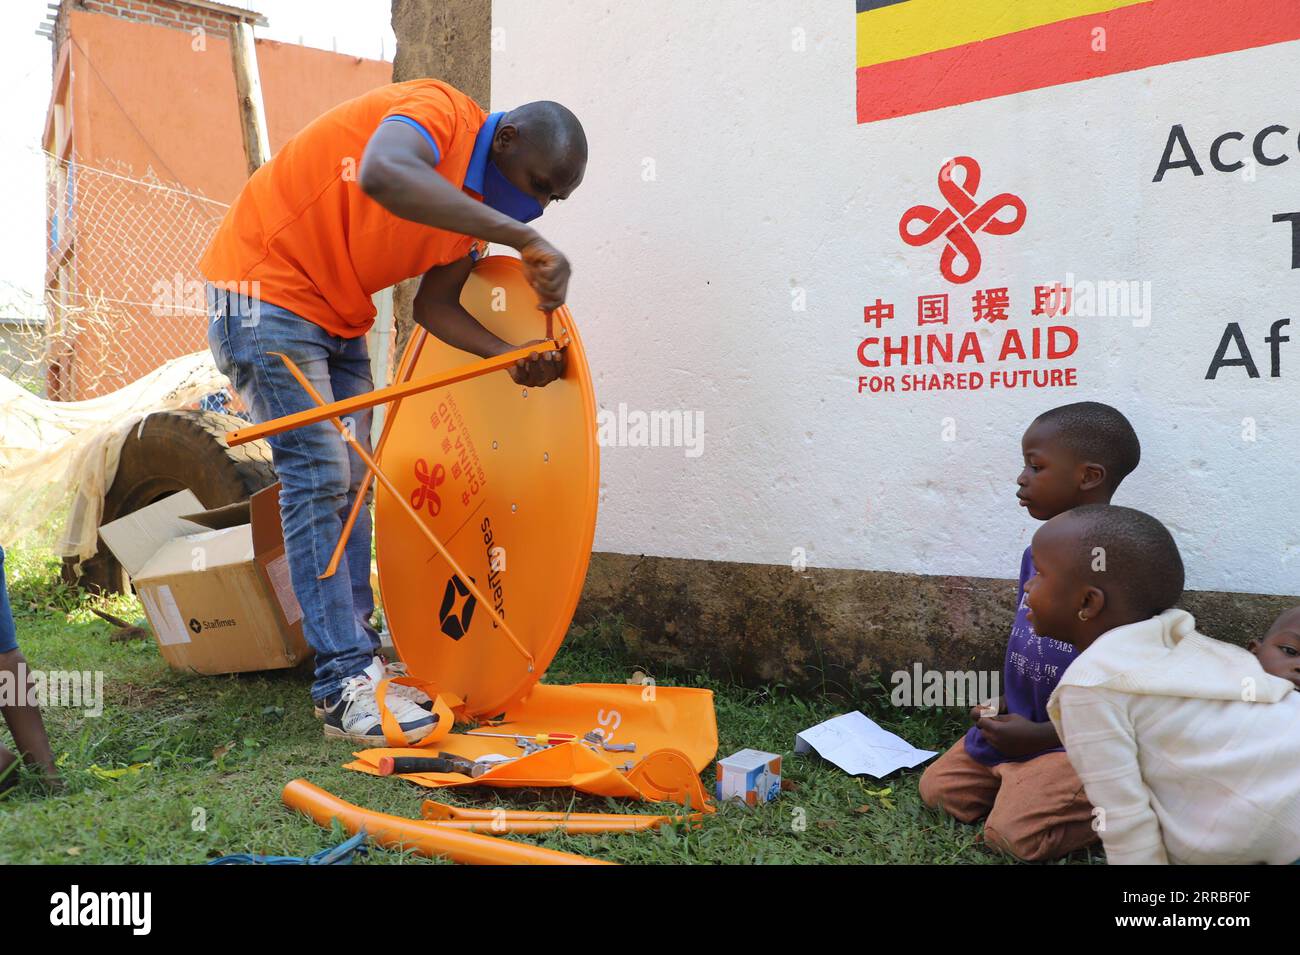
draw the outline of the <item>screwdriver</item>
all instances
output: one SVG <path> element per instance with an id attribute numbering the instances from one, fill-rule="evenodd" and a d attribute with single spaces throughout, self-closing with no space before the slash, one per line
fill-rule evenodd
<path id="1" fill-rule="evenodd" d="M 548 733 L 540 733 L 530 737 L 525 734 L 479 733 L 470 732 L 463 734 L 468 736 L 487 737 L 510 739 L 518 741 L 530 740 L 538 746 L 549 746 L 572 741 L 578 738 L 573 734 L 560 732 Z"/>

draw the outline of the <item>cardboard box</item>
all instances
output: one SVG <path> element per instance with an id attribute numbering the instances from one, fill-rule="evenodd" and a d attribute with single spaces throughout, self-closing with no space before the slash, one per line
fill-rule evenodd
<path id="1" fill-rule="evenodd" d="M 280 521 L 277 483 L 254 494 L 249 501 L 205 511 L 193 492 L 183 490 L 99 528 L 102 539 L 129 574 L 157 638 L 162 656 L 173 668 L 205 674 L 220 674 L 294 667 L 312 653 L 302 634 L 302 611 L 292 590 Z"/>
<path id="2" fill-rule="evenodd" d="M 751 806 L 772 801 L 779 795 L 781 782 L 781 759 L 779 755 L 746 748 L 720 761 L 716 765 L 716 792 L 719 801 L 735 800 Z"/>

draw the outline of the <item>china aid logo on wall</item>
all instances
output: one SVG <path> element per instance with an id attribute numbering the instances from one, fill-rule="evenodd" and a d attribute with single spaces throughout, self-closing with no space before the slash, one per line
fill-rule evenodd
<path id="1" fill-rule="evenodd" d="M 940 259 L 940 272 L 950 283 L 963 284 L 975 278 L 982 268 L 982 257 L 975 239 L 981 232 L 1002 237 L 1019 231 L 1025 223 L 1027 208 L 1022 198 L 1008 192 L 1000 193 L 983 202 L 976 201 L 981 177 L 980 165 L 973 157 L 959 156 L 943 164 L 938 173 L 938 190 L 947 207 L 941 209 L 922 204 L 912 206 L 903 213 L 898 225 L 899 234 L 906 244 L 916 247 L 926 246 L 942 237 L 945 243 Z M 961 183 L 954 177 L 958 170 L 962 175 Z M 1009 210 L 1009 219 L 999 217 Z"/>

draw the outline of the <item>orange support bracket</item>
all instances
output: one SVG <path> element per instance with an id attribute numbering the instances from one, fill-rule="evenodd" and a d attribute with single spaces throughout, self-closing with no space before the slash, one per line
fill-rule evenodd
<path id="1" fill-rule="evenodd" d="M 532 811 L 501 808 L 483 809 L 448 805 L 431 799 L 422 803 L 421 815 L 423 819 L 444 824 L 451 822 L 475 822 L 487 824 L 495 834 L 503 831 L 500 824 L 533 823 L 539 824 L 574 823 L 586 824 L 596 827 L 608 825 L 608 829 L 594 828 L 590 831 L 633 831 L 660 827 L 664 824 L 685 824 L 696 828 L 705 815 L 700 812 L 675 815 L 659 815 Z"/>
<path id="2" fill-rule="evenodd" d="M 306 815 L 321 827 L 329 828 L 336 819 L 351 836 L 363 830 L 370 841 L 382 847 L 413 851 L 421 855 L 446 857 L 460 863 L 501 865 L 506 864 L 535 865 L 609 865 L 605 861 L 503 839 L 470 831 L 457 831 L 423 821 L 404 818 L 369 810 L 343 800 L 303 779 L 295 779 L 287 784 L 282 791 L 282 800 L 285 805 Z"/>
<path id="3" fill-rule="evenodd" d="M 304 421 L 268 432 L 274 433 L 327 418 L 375 477 L 394 498 L 435 548 L 528 663 L 528 672 L 533 672 L 535 665 L 534 657 L 522 644 L 488 598 L 484 596 L 470 576 L 462 569 L 442 543 L 372 458 L 352 435 L 336 411 L 326 416 L 318 413 L 350 404 L 355 398 L 327 405 L 310 381 L 286 354 L 274 352 L 267 352 L 282 360 L 289 371 L 318 406 L 315 410 L 288 416 L 269 422 L 265 426 L 276 425 L 305 415 L 313 416 L 311 421 Z M 528 354 L 532 349 L 520 349 L 480 364 L 494 366 L 456 377 L 457 382 L 506 366 L 495 364 L 516 355 L 508 364 Z M 448 382 L 427 383 L 429 379 L 421 380 L 380 390 L 392 392 L 407 388 L 395 397 L 429 389 Z M 350 410 L 372 406 L 380 401 L 370 401 L 359 405 L 351 405 Z M 381 392 L 377 391 L 357 398 L 372 399 Z M 452 374 L 464 372 L 463 367 Z"/>
<path id="4" fill-rule="evenodd" d="M 317 579 L 327 579 L 336 573 L 346 545 L 374 475 L 367 471 L 326 569 Z M 398 371 L 396 377 L 398 382 L 405 383 L 418 365 L 419 358 L 429 334 L 427 329 L 420 325 L 416 340 L 410 352 L 409 361 L 403 356 L 404 364 Z M 392 430 L 391 421 L 396 417 L 402 398 L 394 398 L 389 408 L 385 426 L 373 453 L 375 461 L 381 461 L 384 447 Z M 562 324 L 558 340 L 553 333 L 553 312 L 546 312 L 546 339 L 567 345 L 569 340 L 567 330 Z M 566 305 L 559 310 L 562 317 L 570 314 Z"/>
<path id="5" fill-rule="evenodd" d="M 327 567 L 325 571 L 319 575 L 318 579 L 326 579 L 333 576 L 336 572 L 346 545 L 373 479 L 373 472 L 367 470 Z M 401 382 L 406 382 L 416 366 L 429 333 L 422 325 L 416 334 L 418 336 L 410 351 L 409 361 L 403 356 L 405 364 L 399 369 L 396 378 Z M 401 406 L 401 398 L 393 400 L 388 410 L 385 425 L 373 454 L 376 461 L 382 460 L 382 454 L 389 435 L 393 429 L 391 424 Z"/>
<path id="6" fill-rule="evenodd" d="M 470 379 L 509 367 L 535 353 L 564 349 L 568 343 L 567 335 L 563 334 L 559 339 L 552 338 L 535 344 L 515 349 L 492 358 L 483 359 L 440 373 L 374 390 L 368 393 L 328 403 L 317 397 L 319 407 L 288 415 L 244 428 L 226 432 L 227 445 L 232 447 L 304 426 L 347 415 L 386 402 Z M 286 357 L 282 356 L 287 364 L 292 362 Z"/>

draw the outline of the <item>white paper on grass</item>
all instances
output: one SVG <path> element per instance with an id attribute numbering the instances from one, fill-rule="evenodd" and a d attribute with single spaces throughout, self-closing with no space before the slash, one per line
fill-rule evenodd
<path id="1" fill-rule="evenodd" d="M 895 734 L 883 729 L 859 711 L 830 719 L 795 735 L 795 754 L 814 751 L 851 775 L 867 774 L 878 779 L 900 768 L 911 768 L 934 756 L 937 752 L 917 749 Z"/>

